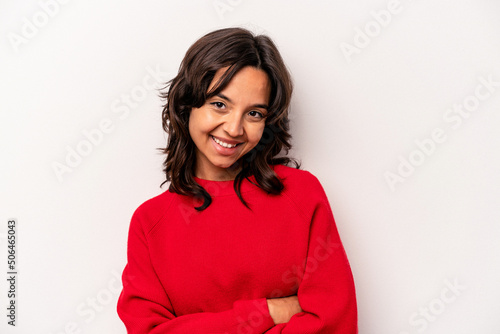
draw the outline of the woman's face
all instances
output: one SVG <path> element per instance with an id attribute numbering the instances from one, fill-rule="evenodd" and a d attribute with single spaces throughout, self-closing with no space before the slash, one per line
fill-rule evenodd
<path id="1" fill-rule="evenodd" d="M 262 70 L 247 66 L 238 71 L 224 89 L 217 95 L 208 99 L 201 108 L 192 108 L 189 120 L 189 133 L 196 146 L 196 157 L 195 176 L 209 180 L 230 180 L 234 179 L 239 170 L 229 169 L 237 161 L 256 146 L 260 140 L 265 127 L 265 116 L 268 111 L 268 106 L 271 88 L 267 74 Z M 228 68 L 221 68 L 216 73 L 209 87 L 209 91 Z"/>

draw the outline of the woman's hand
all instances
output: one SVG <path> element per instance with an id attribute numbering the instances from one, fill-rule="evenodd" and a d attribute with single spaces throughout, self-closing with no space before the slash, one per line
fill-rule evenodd
<path id="1" fill-rule="evenodd" d="M 267 299 L 267 303 L 269 310 L 270 315 L 274 321 L 275 325 L 282 323 L 287 323 L 291 318 L 291 317 L 297 313 L 302 312 L 297 295 L 292 295 L 294 296 L 279 298 Z"/>

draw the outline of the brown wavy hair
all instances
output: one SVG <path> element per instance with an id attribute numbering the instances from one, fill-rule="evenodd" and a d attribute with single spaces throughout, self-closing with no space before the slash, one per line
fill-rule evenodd
<path id="1" fill-rule="evenodd" d="M 242 180 L 254 174 L 258 187 L 269 193 L 278 194 L 284 189 L 284 185 L 269 165 L 294 163 L 294 168 L 300 169 L 300 164 L 297 160 L 285 156 L 277 157 L 282 150 L 287 154 L 291 147 L 288 115 L 293 86 L 291 77 L 276 46 L 270 38 L 264 35 L 255 36 L 248 30 L 241 28 L 226 28 L 210 32 L 199 39 L 188 49 L 181 63 L 177 76 L 166 83 L 164 92 L 160 92 L 160 97 L 167 101 L 163 106 L 162 119 L 163 129 L 168 133 L 168 142 L 166 147 L 161 149 L 166 156 L 163 165 L 166 179 L 161 185 L 170 181 L 169 191 L 180 194 L 203 199 L 203 205 L 194 208 L 201 212 L 213 202 L 208 192 L 194 180 L 195 154 L 196 147 L 190 136 L 188 126 L 189 116 L 192 108 L 200 108 L 207 100 L 221 91 L 238 71 L 248 66 L 260 69 L 267 73 L 271 86 L 268 114 L 263 134 L 258 144 L 250 151 L 239 159 L 235 167 L 241 169 L 234 181 L 235 192 L 245 206 L 250 209 L 240 192 Z M 218 70 L 225 67 L 229 67 L 209 93 L 208 88 Z"/>

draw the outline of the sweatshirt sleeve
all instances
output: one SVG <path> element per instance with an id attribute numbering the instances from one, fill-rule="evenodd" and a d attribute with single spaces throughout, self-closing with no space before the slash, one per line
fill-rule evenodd
<path id="1" fill-rule="evenodd" d="M 313 179 L 308 182 L 311 192 L 311 198 L 315 198 L 310 208 L 305 208 L 305 215 L 311 219 L 308 252 L 301 282 L 298 288 L 297 296 L 303 312 L 294 315 L 288 323 L 276 326 L 265 333 L 302 334 L 354 334 L 358 333 L 357 322 L 357 307 L 354 282 L 349 263 L 339 235 L 327 197 L 322 186 L 315 176 L 311 175 Z"/>
<path id="2" fill-rule="evenodd" d="M 149 253 L 147 239 L 142 225 L 140 215 L 135 212 L 130 225 L 127 250 L 127 264 L 122 275 L 123 289 L 118 299 L 117 310 L 119 316 L 125 325 L 129 334 L 162 333 L 217 333 L 221 334 L 244 333 L 263 333 L 275 325 L 269 314 L 266 298 L 251 300 L 238 300 L 233 303 L 233 308 L 222 312 L 214 313 L 207 312 L 176 316 L 167 294 L 153 268 Z"/>

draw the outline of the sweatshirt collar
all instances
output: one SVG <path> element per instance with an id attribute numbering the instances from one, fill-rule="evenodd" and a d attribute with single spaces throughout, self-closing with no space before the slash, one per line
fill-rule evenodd
<path id="1" fill-rule="evenodd" d="M 210 195 L 215 197 L 219 196 L 236 195 L 234 188 L 234 180 L 218 181 L 202 179 L 194 176 L 194 180 L 206 190 Z M 257 185 L 255 178 L 252 174 L 247 180 L 246 178 L 242 180 L 240 191 L 244 193 L 260 189 Z"/>

